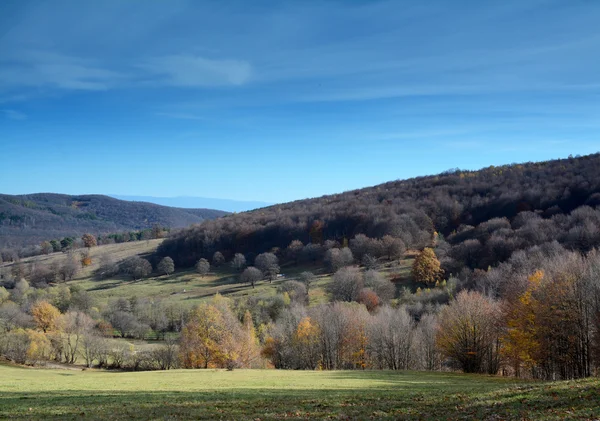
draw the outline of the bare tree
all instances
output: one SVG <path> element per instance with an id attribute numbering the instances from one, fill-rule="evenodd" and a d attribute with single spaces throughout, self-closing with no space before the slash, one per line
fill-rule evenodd
<path id="1" fill-rule="evenodd" d="M 64 343 L 64 352 L 67 363 L 71 364 L 75 363 L 80 347 L 81 342 L 85 336 L 91 334 L 91 331 L 94 325 L 94 321 L 87 315 L 81 312 L 70 311 L 61 316 L 61 333 Z"/>
<path id="2" fill-rule="evenodd" d="M 242 271 L 246 266 L 246 259 L 244 255 L 240 253 L 236 253 L 233 258 L 231 262 L 231 265 L 234 270 L 238 271 Z"/>
<path id="3" fill-rule="evenodd" d="M 151 352 L 152 358 L 161 370 L 168 370 L 177 366 L 178 360 L 178 348 L 177 343 L 172 337 L 166 337 L 164 343 L 165 344 L 157 345 Z"/>
<path id="4" fill-rule="evenodd" d="M 214 267 L 218 267 L 222 266 L 225 262 L 225 259 L 222 253 L 218 251 L 216 251 L 213 255 L 212 260 L 212 264 Z"/>
<path id="5" fill-rule="evenodd" d="M 284 282 L 278 287 L 277 291 L 282 294 L 287 293 L 290 298 L 292 303 L 296 303 L 302 305 L 307 305 L 309 301 L 308 291 L 305 284 L 297 281 L 290 280 Z"/>
<path id="6" fill-rule="evenodd" d="M 174 272 L 175 268 L 174 262 L 172 258 L 168 256 L 166 256 L 160 261 L 157 267 L 158 272 L 165 275 L 169 275 Z"/>
<path id="7" fill-rule="evenodd" d="M 202 277 L 206 275 L 210 270 L 210 264 L 207 259 L 202 258 L 201 257 L 196 264 L 196 270 Z"/>
<path id="8" fill-rule="evenodd" d="M 243 283 L 248 283 L 254 288 L 256 282 L 260 281 L 263 277 L 262 272 L 258 269 L 252 266 L 250 266 L 243 271 L 240 277 L 240 281 Z"/>
<path id="9" fill-rule="evenodd" d="M 381 307 L 372 321 L 370 325 L 370 351 L 379 368 L 385 368 L 395 370 L 402 370 L 412 368 L 414 356 L 413 354 L 414 346 L 414 321 L 404 307 L 393 309 L 389 307 Z"/>
<path id="10" fill-rule="evenodd" d="M 386 302 L 394 298 L 396 290 L 395 285 L 384 277 L 381 273 L 375 270 L 367 270 L 364 274 L 364 286 L 371 289 L 385 302 Z"/>
<path id="11" fill-rule="evenodd" d="M 328 291 L 330 292 L 333 301 L 352 301 L 357 299 L 360 291 L 363 287 L 363 278 L 358 267 L 343 267 L 335 273 L 328 287 Z"/>
<path id="12" fill-rule="evenodd" d="M 267 278 L 271 281 L 276 278 L 277 275 L 280 271 L 278 260 L 275 254 L 267 252 L 258 255 L 255 260 L 255 267 L 259 269 L 263 274 L 263 276 Z"/>
<path id="13" fill-rule="evenodd" d="M 307 291 L 311 290 L 310 289 L 311 284 L 313 283 L 316 278 L 316 277 L 312 272 L 308 271 L 304 271 L 298 275 L 298 280 L 303 283 L 306 287 Z"/>
<path id="14" fill-rule="evenodd" d="M 151 274 L 152 270 L 152 266 L 149 261 L 138 256 L 133 256 L 123 261 L 120 265 L 120 270 L 125 273 L 130 275 L 134 280 L 137 280 L 145 277 Z"/>
<path id="15" fill-rule="evenodd" d="M 300 257 L 303 249 L 304 247 L 303 243 L 299 240 L 293 240 L 288 246 L 286 250 L 286 251 L 288 258 L 292 260 L 297 264 Z"/>
<path id="16" fill-rule="evenodd" d="M 470 373 L 484 373 L 495 374 L 499 368 L 499 336 L 501 332 L 499 328 L 500 308 L 498 303 L 476 292 L 462 291 L 450 305 L 443 307 L 439 316 L 439 328 L 437 332 L 436 343 L 443 355 L 465 372 Z"/>
<path id="17" fill-rule="evenodd" d="M 117 275 L 119 271 L 119 266 L 111 253 L 104 253 L 99 258 L 99 266 L 95 274 L 102 279 L 111 277 Z"/>

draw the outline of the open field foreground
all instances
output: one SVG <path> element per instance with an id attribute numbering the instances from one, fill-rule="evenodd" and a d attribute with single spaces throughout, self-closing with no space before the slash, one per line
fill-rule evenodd
<path id="1" fill-rule="evenodd" d="M 219 370 L 184 370 L 130 373 L 89 371 L 32 369 L 1 365 L 0 370 L 0 419 L 27 420 L 101 419 L 106 420 L 237 419 L 269 420 L 282 419 L 488 419 L 492 420 L 509 419 L 600 419 L 600 383 L 597 379 L 572 382 L 544 383 L 520 382 L 510 379 L 442 373 L 351 371 L 318 372 L 312 371 L 246 370 L 225 371 Z"/>

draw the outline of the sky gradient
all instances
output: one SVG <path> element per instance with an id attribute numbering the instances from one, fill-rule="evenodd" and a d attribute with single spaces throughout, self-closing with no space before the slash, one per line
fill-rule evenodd
<path id="1" fill-rule="evenodd" d="M 197 196 L 271 202 L 281 202 L 358 188 L 392 180 L 436 173 L 452 168 L 475 169 L 491 165 L 544 160 L 600 151 L 600 2 L 587 0 L 565 1 L 532 0 L 504 1 L 257 1 L 38 1 L 4 0 L 0 4 L 0 193 L 14 194 L 44 192 L 155 196 Z"/>

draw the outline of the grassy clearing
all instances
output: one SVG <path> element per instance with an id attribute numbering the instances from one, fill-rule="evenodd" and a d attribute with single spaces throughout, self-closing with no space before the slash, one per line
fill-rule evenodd
<path id="1" fill-rule="evenodd" d="M 90 249 L 92 264 L 82 269 L 67 285 L 80 287 L 90 292 L 102 305 L 113 298 L 124 297 L 142 297 L 158 299 L 168 302 L 176 302 L 184 304 L 194 305 L 218 293 L 232 297 L 238 297 L 252 295 L 274 295 L 278 285 L 286 280 L 295 279 L 302 271 L 311 271 L 318 276 L 309 292 L 311 305 L 327 302 L 326 287 L 332 277 L 324 272 L 323 266 L 319 264 L 283 265 L 281 270 L 286 276 L 270 283 L 265 281 L 258 283 L 254 289 L 248 285 L 237 283 L 238 273 L 233 271 L 226 265 L 203 277 L 191 269 L 179 270 L 168 276 L 155 276 L 136 281 L 123 276 L 100 280 L 94 277 L 94 273 L 98 267 L 101 255 L 109 254 L 118 262 L 135 255 L 144 256 L 154 252 L 163 240 L 159 239 L 98 246 Z M 379 270 L 391 280 L 395 280 L 398 287 L 406 286 L 415 290 L 410 274 L 410 270 L 414 256 L 409 253 L 404 260 L 382 264 Z M 22 259 L 24 264 L 33 263 L 50 264 L 64 260 L 67 256 L 63 253 L 52 253 L 52 254 Z M 10 270 L 11 262 L 0 266 Z"/>
<path id="2" fill-rule="evenodd" d="M 115 261 L 120 261 L 135 255 L 146 255 L 154 252 L 157 248 L 164 240 L 162 239 L 149 240 L 114 244 L 103 245 L 90 248 L 89 252 L 92 259 L 92 264 L 83 268 L 75 277 L 76 280 L 83 280 L 91 278 L 94 272 L 99 266 L 100 255 L 108 254 L 114 257 Z M 29 264 L 34 263 L 48 265 L 63 262 L 67 255 L 62 252 L 58 252 L 45 255 L 35 256 L 21 259 L 21 264 Z M 9 270 L 16 263 L 2 263 L 0 267 Z M 76 249 L 74 253 L 82 253 L 89 249 Z"/>
<path id="3" fill-rule="evenodd" d="M 396 419 L 597 419 L 600 415 L 600 384 L 598 380 L 552 383 L 527 383 L 503 378 L 440 373 L 353 371 L 319 372 L 308 371 L 238 370 L 231 372 L 216 370 L 181 370 L 162 372 L 121 373 L 117 372 L 53 370 L 0 366 L 0 419 L 112 419 L 121 420 L 142 419 L 146 420 L 185 419 Z"/>

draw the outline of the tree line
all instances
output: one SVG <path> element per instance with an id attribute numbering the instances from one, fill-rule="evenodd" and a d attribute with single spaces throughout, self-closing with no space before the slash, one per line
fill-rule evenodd
<path id="1" fill-rule="evenodd" d="M 471 373 L 505 374 L 540 379 L 571 379 L 597 374 L 600 368 L 600 253 L 594 250 L 585 255 L 565 249 L 557 241 L 518 252 L 506 262 L 487 271 L 476 272 L 469 280 L 453 277 L 442 279 L 433 249 L 424 249 L 413 262 L 413 276 L 426 275 L 422 290 L 398 290 L 379 269 L 349 263 L 335 270 L 327 287 L 329 302 L 310 306 L 307 295 L 317 276 L 306 271 L 294 279 L 277 283 L 277 295 L 261 295 L 230 299 L 219 296 L 194 308 L 147 299 L 114 299 L 100 309 L 87 292 L 62 285 L 44 289 L 31 288 L 23 278 L 11 289 L 0 288 L 0 350 L 5 357 L 18 362 L 33 363 L 48 359 L 72 363 L 79 357 L 88 364 L 134 369 L 154 369 L 163 367 L 155 358 L 169 358 L 169 367 L 202 368 L 271 367 L 285 369 L 371 369 L 460 370 Z M 154 338 L 162 341 L 153 351 L 125 352 L 107 339 L 116 336 L 126 338 Z M 269 263 L 255 268 L 260 274 L 260 280 L 267 282 L 276 262 L 267 256 L 257 260 Z M 247 268 L 238 272 L 241 281 Z"/>

